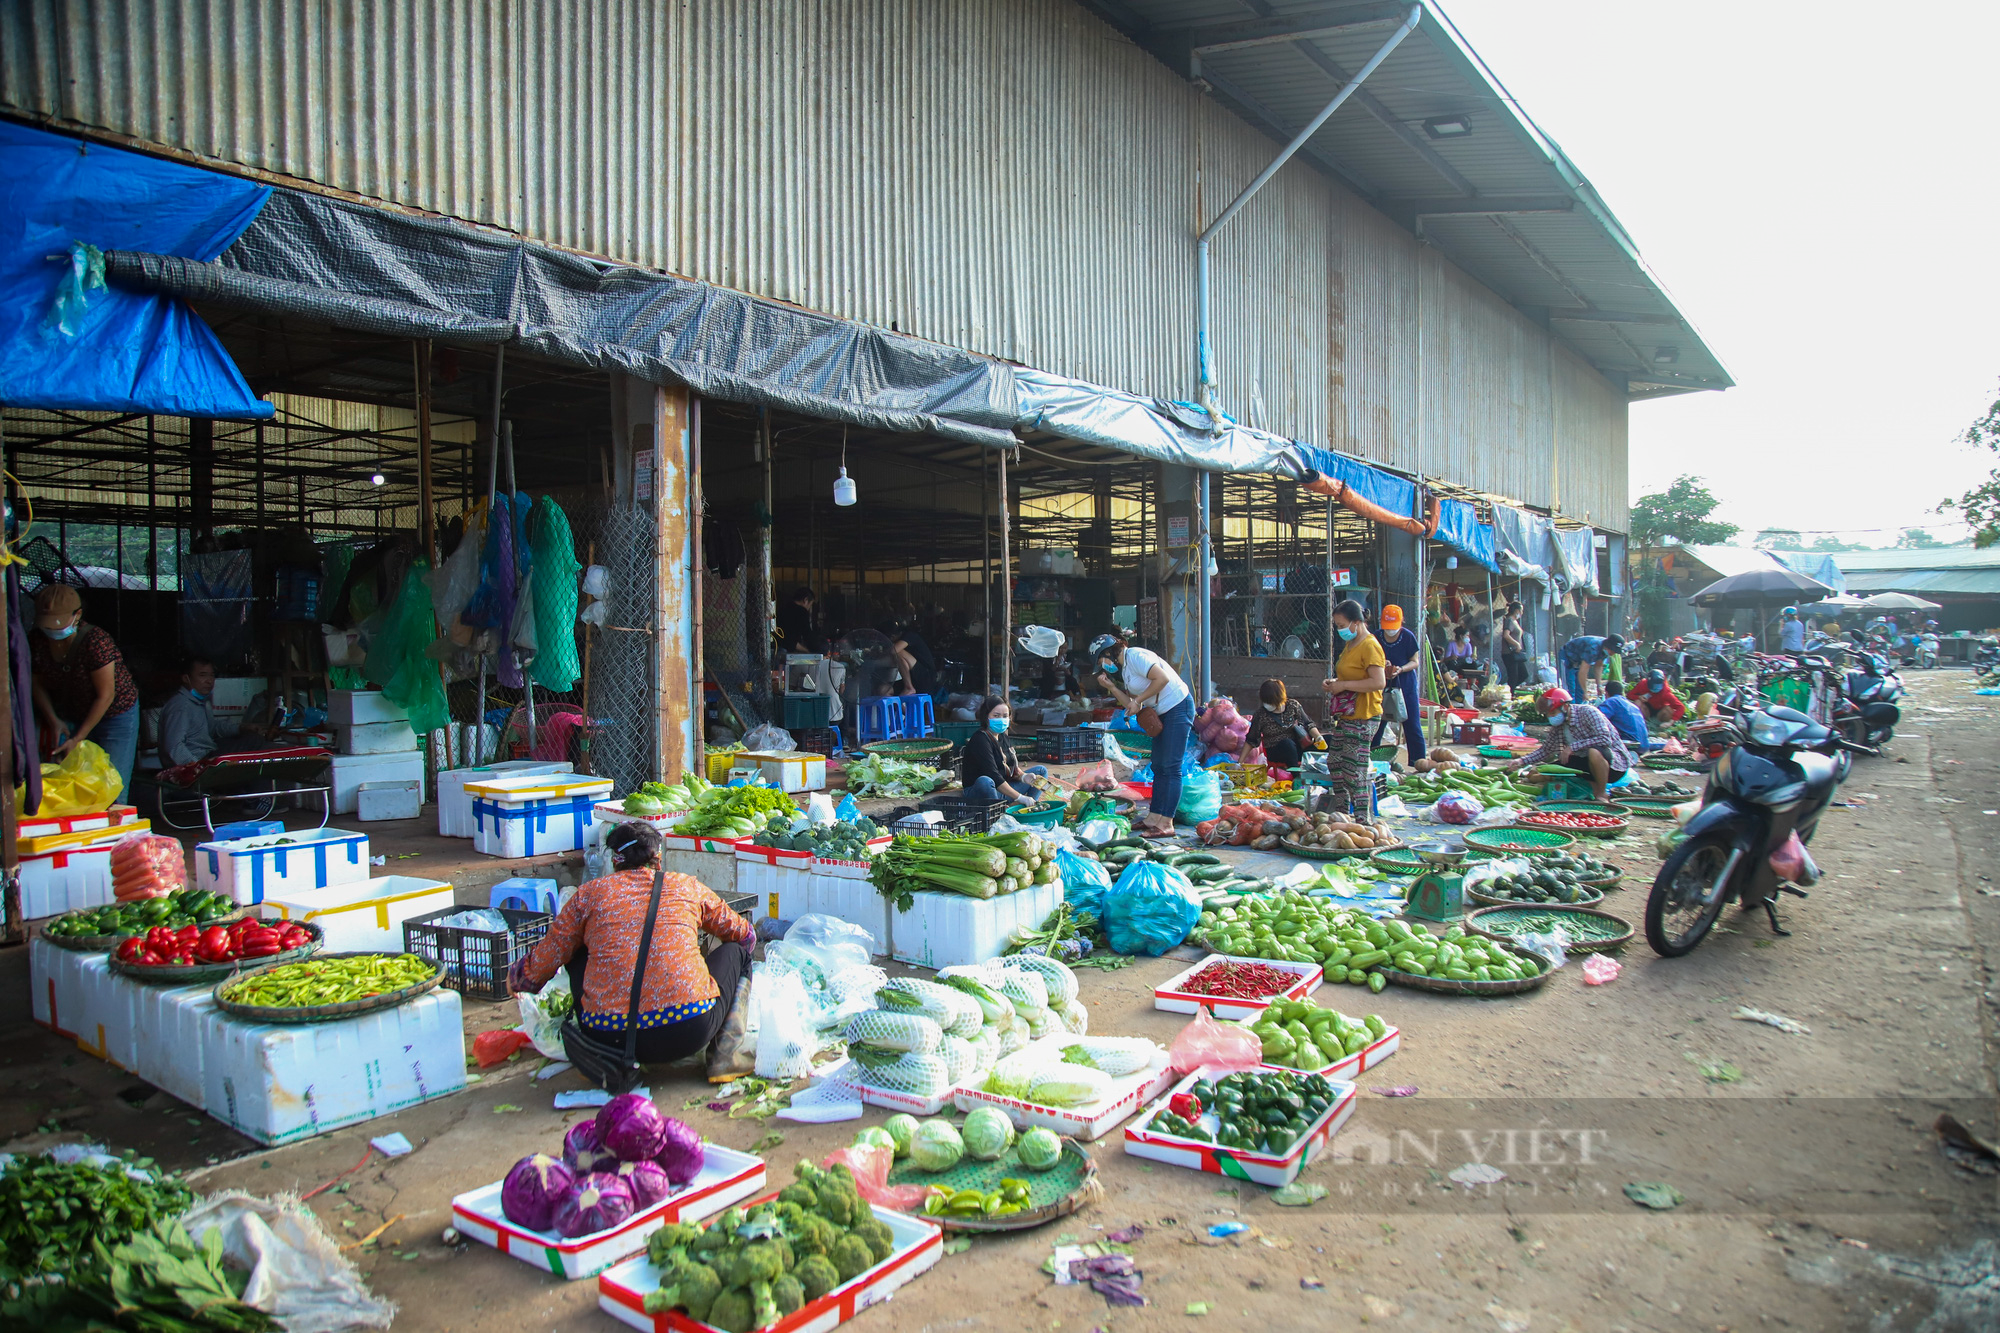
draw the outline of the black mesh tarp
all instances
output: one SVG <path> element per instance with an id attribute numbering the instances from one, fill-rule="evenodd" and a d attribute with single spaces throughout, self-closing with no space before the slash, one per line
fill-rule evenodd
<path id="1" fill-rule="evenodd" d="M 657 382 L 680 382 L 707 396 L 762 405 L 877 429 L 933 434 L 992 446 L 1011 446 L 1017 404 L 1012 371 L 1004 364 L 945 346 L 663 274 L 590 260 L 474 228 L 296 191 L 278 190 L 243 235 L 214 264 L 118 251 L 106 258 L 112 281 L 190 299 L 313 319 L 360 331 L 480 343 L 503 341 L 571 364 L 620 371 Z"/>

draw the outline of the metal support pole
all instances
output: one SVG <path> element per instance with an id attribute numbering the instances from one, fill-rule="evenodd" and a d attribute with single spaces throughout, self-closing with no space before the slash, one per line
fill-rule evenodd
<path id="1" fill-rule="evenodd" d="M 991 490 L 992 471 L 982 457 L 981 477 L 982 489 L 981 505 L 982 525 L 982 584 L 984 599 L 982 634 L 984 657 L 983 692 L 990 692 L 997 677 L 993 651 L 992 539 Z"/>
<path id="2" fill-rule="evenodd" d="M 1204 706 L 1213 693 L 1212 654 L 1212 581 L 1209 573 L 1211 558 L 1210 477 L 1207 471 L 1198 472 L 1197 493 L 1197 514 L 1199 526 L 1196 575 L 1198 592 L 1197 601 L 1199 620 L 1199 698 L 1197 708 Z"/>
<path id="3" fill-rule="evenodd" d="M 997 469 L 999 497 L 1000 535 L 1000 587 L 1002 610 L 1002 631 L 999 645 L 1000 661 L 1000 699 L 1011 702 L 1012 632 L 1012 607 L 1010 529 L 1010 498 L 1007 475 L 1007 450 L 1000 449 Z"/>
<path id="4" fill-rule="evenodd" d="M 432 448 L 431 395 L 431 345 L 429 340 L 412 340 L 416 426 L 418 435 L 419 503 L 419 533 L 421 546 L 430 565 L 435 570 L 438 557 L 436 541 Z M 261 511 L 262 493 L 260 472 L 259 505 Z"/>
<path id="5" fill-rule="evenodd" d="M 763 600 L 758 626 L 762 648 L 759 659 L 763 672 L 763 687 L 758 693 L 769 692 L 772 667 L 782 664 L 784 654 L 773 648 L 773 638 L 777 593 L 773 586 L 774 504 L 774 454 L 775 442 L 768 408 L 759 408 L 762 463 L 762 503 L 763 509 L 760 546 L 760 576 Z M 782 709 L 781 701 L 774 707 L 774 713 Z"/>

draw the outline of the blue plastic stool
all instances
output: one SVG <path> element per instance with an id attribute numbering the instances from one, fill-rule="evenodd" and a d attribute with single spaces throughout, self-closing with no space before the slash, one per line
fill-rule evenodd
<path id="1" fill-rule="evenodd" d="M 905 735 L 909 738 L 921 738 L 935 735 L 937 730 L 932 696 L 920 694 L 912 696 L 904 696 L 901 701 L 905 706 Z"/>
<path id="2" fill-rule="evenodd" d="M 545 912 L 554 916 L 560 909 L 560 896 L 557 881 L 552 878 L 515 877 L 500 881 L 492 886 L 488 907 L 493 909 L 508 908 Z"/>
<path id="3" fill-rule="evenodd" d="M 905 700 L 898 696 L 875 696 L 858 701 L 857 724 L 857 742 L 863 745 L 876 741 L 905 738 L 906 717 Z"/>

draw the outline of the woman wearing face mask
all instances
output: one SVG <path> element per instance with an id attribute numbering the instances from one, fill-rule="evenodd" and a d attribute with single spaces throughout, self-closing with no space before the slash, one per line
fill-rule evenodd
<path id="1" fill-rule="evenodd" d="M 1287 690 L 1282 680 L 1274 678 L 1265 681 L 1259 690 L 1260 708 L 1251 716 L 1245 749 L 1262 746 L 1267 764 L 1290 768 L 1299 764 L 1304 748 L 1319 748 L 1323 743 L 1320 733 L 1307 716 L 1302 705 L 1297 700 L 1289 700 Z"/>
<path id="2" fill-rule="evenodd" d="M 991 802 L 1005 799 L 1033 804 L 1041 799 L 1039 793 L 1021 765 L 1006 734 L 1012 718 L 1010 707 L 1004 700 L 990 696 L 983 700 L 977 712 L 979 728 L 966 742 L 962 758 L 963 784 L 968 799 Z M 1046 769 L 1038 769 L 1036 773 L 1045 775 Z"/>
<path id="3" fill-rule="evenodd" d="M 123 801 L 130 786 L 139 728 L 138 691 L 109 632 L 83 621 L 80 595 L 74 587 L 48 583 L 35 594 L 35 628 L 31 643 L 33 705 L 45 737 L 58 740 L 51 753 L 59 760 L 86 739 L 103 747 L 122 779 L 117 801 Z"/>
<path id="4" fill-rule="evenodd" d="M 1171 834 L 1183 790 L 1182 766 L 1193 731 L 1194 707 L 1190 690 L 1175 670 L 1159 655 L 1147 649 L 1127 646 L 1122 638 L 1109 632 L 1094 639 L 1088 651 L 1099 668 L 1098 683 L 1153 736 L 1151 763 L 1154 774 L 1152 795 L 1142 832 L 1150 834 Z"/>
<path id="5" fill-rule="evenodd" d="M 1360 814 L 1370 813 L 1370 750 L 1386 682 L 1387 661 L 1382 644 L 1367 629 L 1364 609 L 1351 598 L 1336 605 L 1331 616 L 1335 632 L 1345 646 L 1336 661 L 1334 676 L 1322 683 L 1330 701 L 1327 743 L 1328 771 L 1331 778 L 1327 809 Z"/>

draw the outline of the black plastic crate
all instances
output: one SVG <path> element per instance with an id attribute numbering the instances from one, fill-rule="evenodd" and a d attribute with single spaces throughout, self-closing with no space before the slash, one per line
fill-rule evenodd
<path id="1" fill-rule="evenodd" d="M 946 822 L 964 821 L 965 828 L 954 827 L 952 831 L 982 833 L 989 831 L 992 823 L 1005 813 L 1011 802 L 1005 799 L 990 803 L 969 801 L 961 795 L 927 797 L 919 806 L 919 810 L 936 810 L 944 815 Z"/>
<path id="2" fill-rule="evenodd" d="M 906 826 L 900 823 L 904 818 L 920 812 L 914 807 L 900 806 L 877 818 L 878 825 L 893 836 L 927 837 L 950 833 L 967 833 L 979 831 L 974 827 L 975 820 L 972 816 L 942 812 L 943 816 L 939 822 Z"/>
<path id="3" fill-rule="evenodd" d="M 518 909 L 497 909 L 509 927 L 506 933 L 435 924 L 445 918 L 476 908 L 456 906 L 409 919 L 404 924 L 404 950 L 442 963 L 447 971 L 442 984 L 472 999 L 505 1000 L 512 994 L 507 983 L 508 968 L 546 935 L 554 920 L 548 913 Z"/>
<path id="4" fill-rule="evenodd" d="M 832 727 L 815 727 L 791 730 L 796 751 L 808 752 L 830 757 L 836 752 L 836 732 Z"/>
<path id="5" fill-rule="evenodd" d="M 1043 728 L 1037 735 L 1037 756 L 1042 762 L 1068 764 L 1091 763 L 1103 758 L 1103 730 L 1083 727 L 1064 727 L 1060 728 Z"/>

